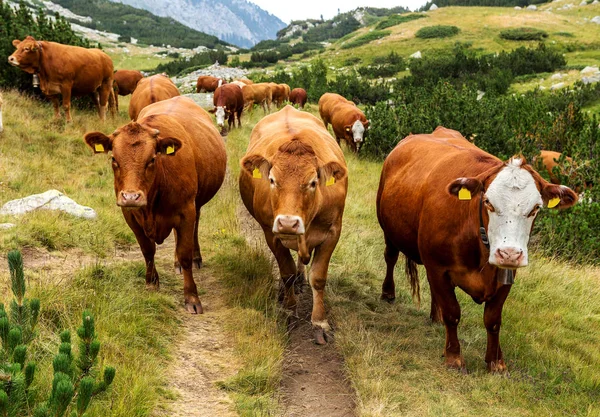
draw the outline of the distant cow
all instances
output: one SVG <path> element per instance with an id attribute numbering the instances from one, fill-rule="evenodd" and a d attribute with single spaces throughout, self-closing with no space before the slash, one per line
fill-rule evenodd
<path id="1" fill-rule="evenodd" d="M 281 107 L 286 98 L 286 90 L 285 85 L 271 82 L 267 84 L 271 87 L 272 97 L 272 101 L 277 107 Z"/>
<path id="2" fill-rule="evenodd" d="M 221 78 L 217 78 L 212 76 L 200 76 L 197 81 L 197 85 L 196 87 L 197 93 L 208 92 L 213 92 L 220 86 L 227 83 L 227 81 Z"/>
<path id="3" fill-rule="evenodd" d="M 3 131 L 3 122 L 2 113 L 3 97 L 1 92 L 0 94 L 0 133 L 4 132 Z"/>
<path id="4" fill-rule="evenodd" d="M 140 71 L 134 70 L 117 70 L 114 74 L 114 83 L 115 99 L 116 109 L 118 112 L 118 95 L 125 96 L 129 95 L 133 93 L 138 83 L 144 76 Z"/>
<path id="5" fill-rule="evenodd" d="M 338 143 L 342 140 L 346 141 L 348 145 L 354 152 L 358 152 L 364 140 L 364 134 L 368 127 L 369 123 L 364 114 L 354 103 L 335 93 L 324 93 L 319 100 L 319 112 L 326 128 L 331 123 Z"/>
<path id="6" fill-rule="evenodd" d="M 247 151 L 241 162 L 242 168 L 239 181 L 241 197 L 250 214 L 258 221 L 264 232 L 266 241 L 276 258 L 285 290 L 283 302 L 287 308 L 295 310 L 297 301 L 294 291 L 294 281 L 301 276 L 303 265 L 308 264 L 314 251 L 314 256 L 310 272 L 310 283 L 313 293 L 313 307 L 311 319 L 315 332 L 315 341 L 320 344 L 326 343 L 325 332 L 329 329 L 324 306 L 324 291 L 330 259 L 340 236 L 348 182 L 346 164 L 341 150 L 319 120 L 309 113 L 298 111 L 289 105 L 280 111 L 263 118 L 253 129 Z M 298 271 L 289 249 L 297 251 L 302 267 Z"/>
<path id="7" fill-rule="evenodd" d="M 306 91 L 302 88 L 295 88 L 290 92 L 289 99 L 291 103 L 299 106 L 299 108 L 303 108 L 307 101 L 307 95 Z"/>
<path id="8" fill-rule="evenodd" d="M 142 109 L 151 104 L 180 95 L 179 91 L 173 82 L 165 75 L 159 74 L 150 77 L 144 78 L 138 82 L 137 86 L 132 95 L 129 106 L 129 116 L 131 120 L 136 120 Z"/>
<path id="9" fill-rule="evenodd" d="M 241 127 L 241 117 L 244 107 L 244 101 L 241 87 L 234 84 L 227 84 L 218 87 L 214 94 L 213 99 L 214 109 L 209 112 L 215 113 L 217 125 L 224 128 L 225 117 L 228 117 L 228 128 L 230 131 L 235 122 L 235 118 L 237 115 L 238 127 Z"/>
<path id="10" fill-rule="evenodd" d="M 266 83 L 258 83 L 244 86 L 242 90 L 244 101 L 244 106 L 248 111 L 252 111 L 254 104 L 262 105 L 264 110 L 265 114 L 270 111 L 270 107 L 272 100 L 272 96 L 271 87 Z"/>
<path id="11" fill-rule="evenodd" d="M 382 298 L 388 300 L 395 299 L 394 270 L 400 251 L 406 256 L 406 269 L 414 296 L 419 296 L 418 264 L 424 264 L 431 291 L 431 318 L 435 321 L 443 321 L 446 328 L 445 361 L 447 366 L 462 369 L 466 368 L 457 333 L 461 312 L 455 293 L 456 285 L 479 303 L 485 303 L 484 322 L 487 332 L 487 348 L 485 359 L 489 371 L 504 372 L 506 368 L 499 342 L 502 308 L 511 288 L 516 269 L 528 265 L 527 246 L 535 218 L 542 207 L 565 209 L 577 203 L 577 195 L 569 188 L 549 183 L 521 158 L 514 157 L 505 163 L 480 149 L 462 137 L 460 133 L 439 126 L 433 133 L 409 136 L 399 143 L 384 162 L 377 198 L 377 216 L 384 233 L 387 270 L 382 289 Z"/>
<path id="12" fill-rule="evenodd" d="M 138 121 L 126 124 L 107 137 L 101 131 L 85 134 L 85 141 L 97 154 L 112 151 L 112 164 L 117 205 L 121 207 L 124 218 L 136 237 L 146 262 L 146 287 L 159 288 L 159 278 L 154 261 L 156 244 L 161 244 L 174 229 L 176 248 L 176 270 L 183 271 L 185 308 L 191 313 L 203 313 L 191 269 L 194 262 L 199 269 L 202 259 L 198 238 L 198 226 L 200 210 L 217 192 L 224 180 L 226 165 L 226 155 L 223 142 L 208 113 L 187 97 L 177 97 L 146 106 L 139 115 Z"/>
<path id="13" fill-rule="evenodd" d="M 112 89 L 113 83 L 113 63 L 110 57 L 99 49 L 88 49 L 80 47 L 64 45 L 55 42 L 39 41 L 28 35 L 23 41 L 15 40 L 11 43 L 18 49 L 7 59 L 10 64 L 39 77 L 40 88 L 43 94 L 52 100 L 54 107 L 55 117 L 60 119 L 59 104 L 59 95 L 62 96 L 62 103 L 66 116 L 66 121 L 71 123 L 71 96 L 93 95 L 94 99 L 101 120 L 105 121 L 107 105 L 111 102 L 111 111 L 114 112 L 113 102 L 114 96 Z"/>
<path id="14" fill-rule="evenodd" d="M 558 173 L 563 176 L 568 178 L 571 186 L 575 186 L 574 189 L 577 193 L 581 193 L 585 189 L 590 189 L 593 185 L 592 181 L 586 180 L 584 184 L 574 184 L 577 182 L 576 173 L 578 166 L 570 156 L 564 156 L 564 160 L 566 164 L 559 165 L 562 155 L 561 153 L 553 151 L 541 150 L 540 155 L 541 163 L 543 167 L 548 173 L 550 178 L 550 182 L 554 184 L 561 185 L 561 180 L 555 171 L 555 168 L 558 167 Z M 536 160 L 534 160 L 534 165 L 536 164 Z"/>

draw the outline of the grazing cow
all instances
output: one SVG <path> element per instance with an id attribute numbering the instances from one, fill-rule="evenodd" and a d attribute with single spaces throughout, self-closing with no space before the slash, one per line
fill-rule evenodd
<path id="1" fill-rule="evenodd" d="M 43 94 L 51 99 L 54 106 L 55 118 L 60 118 L 59 105 L 59 95 L 62 96 L 62 103 L 66 116 L 66 122 L 72 122 L 71 111 L 71 96 L 92 95 L 101 120 L 105 121 L 106 109 L 110 103 L 111 110 L 114 114 L 113 75 L 113 63 L 110 57 L 99 49 L 88 49 L 80 47 L 64 45 L 55 42 L 39 41 L 28 35 L 23 41 L 15 40 L 11 43 L 18 49 L 8 59 L 9 64 L 15 66 L 28 73 L 39 77 L 39 85 Z"/>
<path id="2" fill-rule="evenodd" d="M 254 127 L 246 154 L 242 159 L 239 183 L 241 196 L 245 206 L 262 227 L 267 243 L 277 260 L 284 289 L 284 305 L 295 312 L 297 300 L 294 291 L 295 279 L 303 279 L 304 265 L 308 264 L 314 252 L 309 281 L 313 292 L 313 308 L 311 318 L 315 333 L 315 339 L 318 344 L 326 344 L 326 332 L 329 328 L 324 307 L 324 291 L 330 259 L 340 236 L 343 213 L 347 191 L 347 170 L 343 154 L 333 139 L 317 118 L 308 113 L 299 111 L 289 105 L 280 111 L 265 117 Z M 295 265 L 289 249 L 298 251 L 299 269 Z"/>
<path id="3" fill-rule="evenodd" d="M 3 131 L 3 124 L 2 113 L 3 97 L 1 92 L 0 94 L 0 133 L 4 132 Z"/>
<path id="4" fill-rule="evenodd" d="M 331 123 L 338 143 L 343 139 L 354 152 L 358 152 L 364 139 L 364 134 L 368 127 L 369 123 L 364 114 L 354 103 L 335 93 L 326 93 L 319 99 L 319 112 L 326 128 Z"/>
<path id="5" fill-rule="evenodd" d="M 385 257 L 387 271 L 382 288 L 382 299 L 393 300 L 395 296 L 393 273 L 400 251 L 406 256 L 406 269 L 414 296 L 419 296 L 418 263 L 425 266 L 432 296 L 431 317 L 433 321 L 443 321 L 446 327 L 445 360 L 447 366 L 465 370 L 465 365 L 457 335 L 461 312 L 455 293 L 455 286 L 459 287 L 480 304 L 485 302 L 484 321 L 488 336 L 485 360 L 489 371 L 502 373 L 506 368 L 499 342 L 502 308 L 511 288 L 516 269 L 527 265 L 529 235 L 538 211 L 543 207 L 564 209 L 577 203 L 577 195 L 569 188 L 549 183 L 521 158 L 515 156 L 506 163 L 476 147 L 456 131 L 438 127 L 433 133 L 409 136 L 399 143 L 384 162 L 377 198 L 377 214 L 386 242 Z"/>
<path id="6" fill-rule="evenodd" d="M 141 110 L 150 104 L 169 99 L 180 95 L 179 91 L 173 82 L 165 74 L 160 74 L 145 78 L 144 78 L 138 82 L 137 86 L 132 95 L 129 106 L 129 116 L 132 120 L 136 120 Z"/>
<path id="7" fill-rule="evenodd" d="M 197 81 L 197 85 L 196 87 L 197 93 L 208 92 L 214 92 L 220 86 L 227 83 L 227 81 L 223 79 L 205 75 L 206 76 L 200 76 Z"/>
<path id="8" fill-rule="evenodd" d="M 289 85 L 284 83 L 283 84 L 279 84 L 284 87 L 284 94 L 283 98 L 284 102 L 287 101 L 289 101 L 289 97 L 291 92 L 291 89 Z"/>
<path id="9" fill-rule="evenodd" d="M 267 84 L 271 87 L 272 97 L 272 101 L 277 107 L 281 107 L 285 99 L 286 91 L 286 89 L 284 85 L 271 82 Z"/>
<path id="10" fill-rule="evenodd" d="M 144 76 L 140 71 L 134 70 L 118 70 L 114 72 L 114 85 L 116 110 L 118 111 L 118 95 L 125 96 L 129 95 L 133 93 L 138 83 Z"/>
<path id="11" fill-rule="evenodd" d="M 306 91 L 302 88 L 295 88 L 290 92 L 289 99 L 291 103 L 299 106 L 299 108 L 303 108 L 307 101 L 307 95 Z"/>
<path id="12" fill-rule="evenodd" d="M 201 207 L 212 199 L 223 183 L 226 167 L 226 155 L 223 142 L 208 113 L 187 97 L 176 97 L 149 105 L 142 110 L 137 123 L 133 121 L 121 127 L 109 136 L 99 132 L 86 133 L 85 141 L 97 154 L 112 151 L 112 166 L 114 173 L 114 187 L 117 205 L 121 207 L 124 218 L 136 237 L 146 262 L 146 285 L 150 288 L 159 288 L 159 279 L 154 260 L 156 244 L 160 244 L 170 235 L 171 231 L 175 230 L 176 258 L 175 266 L 179 273 L 183 272 L 185 308 L 192 314 L 203 312 L 193 277 L 192 268 L 193 262 L 199 269 L 202 259 L 198 239 L 198 225 Z"/>
<path id="13" fill-rule="evenodd" d="M 234 84 L 227 84 L 218 87 L 214 94 L 213 99 L 214 109 L 209 112 L 215 113 L 217 125 L 224 129 L 225 117 L 228 117 L 228 128 L 230 131 L 235 122 L 235 116 L 237 116 L 238 123 L 238 127 L 241 127 L 241 117 L 244 107 L 244 101 L 241 87 Z"/>
<path id="14" fill-rule="evenodd" d="M 265 114 L 270 111 L 270 107 L 272 100 L 272 96 L 271 87 L 266 83 L 260 83 L 243 86 L 242 90 L 244 101 L 244 106 L 248 111 L 252 111 L 254 104 L 262 105 L 264 110 Z"/>
<path id="15" fill-rule="evenodd" d="M 561 175 L 569 178 L 570 185 L 573 186 L 575 191 L 580 194 L 586 189 L 591 189 L 593 185 L 592 180 L 587 180 L 582 184 L 577 184 L 577 176 L 576 171 L 578 167 L 578 164 L 574 162 L 572 158 L 568 156 L 563 157 L 566 162 L 566 165 L 559 165 L 562 154 L 558 152 L 544 150 L 540 151 L 541 167 L 547 171 L 549 175 L 551 183 L 561 185 L 561 180 L 555 171 L 555 167 L 558 167 L 558 171 Z M 535 166 L 539 158 L 535 158 L 533 165 Z"/>

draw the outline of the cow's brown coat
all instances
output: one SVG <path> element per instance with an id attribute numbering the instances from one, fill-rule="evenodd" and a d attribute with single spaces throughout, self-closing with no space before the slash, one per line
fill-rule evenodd
<path id="1" fill-rule="evenodd" d="M 162 74 L 158 74 L 150 77 L 144 78 L 138 82 L 137 86 L 132 95 L 129 106 L 129 116 L 131 120 L 137 120 L 139 114 L 147 105 L 181 95 L 179 91 L 173 82 L 166 76 Z"/>

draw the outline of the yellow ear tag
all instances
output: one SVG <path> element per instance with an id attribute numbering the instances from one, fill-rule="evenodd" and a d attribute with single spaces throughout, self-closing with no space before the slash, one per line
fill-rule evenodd
<path id="1" fill-rule="evenodd" d="M 471 200 L 472 197 L 470 191 L 464 187 L 460 189 L 458 195 L 459 200 Z"/>
<path id="2" fill-rule="evenodd" d="M 552 198 L 554 199 L 549 200 L 547 208 L 553 208 L 557 206 L 560 202 L 560 198 L 558 197 Z"/>
<path id="3" fill-rule="evenodd" d="M 262 178 L 262 175 L 259 169 L 258 168 L 254 168 L 253 173 L 252 171 L 253 178 L 257 178 L 258 179 Z"/>
<path id="4" fill-rule="evenodd" d="M 167 155 L 172 154 L 176 151 L 175 150 L 174 146 L 167 146 L 166 153 Z"/>
<path id="5" fill-rule="evenodd" d="M 103 145 L 99 143 L 96 143 L 94 146 L 95 152 L 103 152 L 105 151 Z"/>
<path id="6" fill-rule="evenodd" d="M 335 177 L 332 176 L 331 178 L 326 181 L 326 186 L 331 186 L 331 185 L 335 184 Z"/>

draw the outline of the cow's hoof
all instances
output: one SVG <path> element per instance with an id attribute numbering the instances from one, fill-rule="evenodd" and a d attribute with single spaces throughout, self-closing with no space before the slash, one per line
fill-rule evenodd
<path id="1" fill-rule="evenodd" d="M 385 301 L 391 304 L 395 302 L 395 295 L 390 294 L 386 293 L 382 293 L 380 298 L 381 298 L 382 301 Z"/>
<path id="2" fill-rule="evenodd" d="M 492 361 L 487 363 L 487 368 L 490 373 L 493 373 L 504 374 L 509 377 L 509 373 L 506 365 L 502 359 L 501 359 L 497 361 Z"/>
<path id="3" fill-rule="evenodd" d="M 324 329 L 320 327 L 316 327 L 312 330 L 314 330 L 314 343 L 318 345 L 326 345 L 327 343 L 326 333 Z"/>
<path id="4" fill-rule="evenodd" d="M 159 283 L 157 282 L 153 283 L 146 283 L 146 290 L 151 291 L 158 291 L 159 289 Z"/>
<path id="5" fill-rule="evenodd" d="M 193 261 L 194 264 L 197 269 L 201 269 L 202 265 L 202 258 L 200 257 L 196 257 L 198 258 L 194 258 Z"/>
<path id="6" fill-rule="evenodd" d="M 447 356 L 446 359 L 445 363 L 446 367 L 451 369 L 455 369 L 459 371 L 463 374 L 467 374 L 467 370 L 466 365 L 464 359 L 461 355 L 455 355 L 451 356 Z"/>
<path id="7" fill-rule="evenodd" d="M 182 267 L 180 263 L 178 262 L 174 262 L 174 265 L 175 273 L 181 275 L 182 273 Z"/>
<path id="8" fill-rule="evenodd" d="M 191 314 L 203 314 L 203 309 L 200 301 L 196 302 L 186 302 L 185 305 L 186 310 Z"/>

